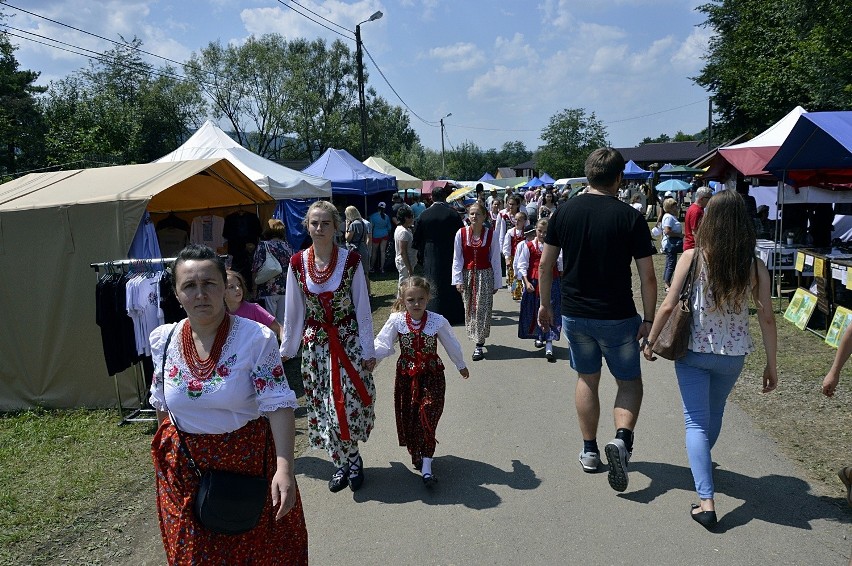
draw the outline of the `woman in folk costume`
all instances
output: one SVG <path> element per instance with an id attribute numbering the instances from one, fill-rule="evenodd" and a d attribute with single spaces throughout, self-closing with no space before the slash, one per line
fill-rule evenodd
<path id="1" fill-rule="evenodd" d="M 469 336 L 476 344 L 472 357 L 475 362 L 484 358 L 484 341 L 490 336 L 493 296 L 502 285 L 500 243 L 495 228 L 484 228 L 484 222 L 488 213 L 483 205 L 477 202 L 470 206 L 468 213 L 470 225 L 460 229 L 455 236 L 452 276 L 452 282 L 462 296 L 465 308 L 465 320 Z"/>
<path id="2" fill-rule="evenodd" d="M 400 355 L 397 364 L 394 392 L 395 409 L 399 446 L 406 446 L 415 468 L 421 471 L 424 484 L 429 488 L 437 481 L 432 472 L 432 459 L 436 448 L 435 432 L 444 407 L 446 385 L 443 362 L 438 355 L 437 345 L 440 341 L 463 378 L 467 379 L 469 375 L 460 345 L 448 321 L 439 314 L 425 310 L 431 294 L 431 284 L 424 277 L 412 276 L 402 280 L 394 310 L 374 341 L 377 361 L 394 354 L 394 343 L 399 339 Z"/>
<path id="3" fill-rule="evenodd" d="M 502 252 L 505 259 L 507 278 L 507 287 L 511 293 L 513 299 L 517 301 L 521 301 L 523 289 L 523 281 L 515 272 L 514 268 L 515 258 L 515 253 L 519 243 L 526 241 L 524 227 L 527 221 L 527 216 L 525 212 L 517 212 L 514 221 L 514 226 L 509 229 L 505 234 L 502 240 Z"/>
<path id="4" fill-rule="evenodd" d="M 364 482 L 363 463 L 357 443 L 367 440 L 373 427 L 375 390 L 372 374 L 376 362 L 374 356 L 372 318 L 366 281 L 359 254 L 334 245 L 333 237 L 341 221 L 337 211 L 328 201 L 317 201 L 309 207 L 305 221 L 312 243 L 311 247 L 293 255 L 288 272 L 284 333 L 280 354 L 285 360 L 295 356 L 301 343 L 303 349 L 301 366 L 308 411 L 308 432 L 312 448 L 326 448 L 337 470 L 329 481 L 329 489 L 334 493 L 348 486 L 355 492 Z"/>
<path id="5" fill-rule="evenodd" d="M 551 304 L 554 314 L 554 323 L 548 331 L 544 332 L 538 323 L 537 316 L 540 305 L 539 282 L 539 268 L 544 238 L 547 231 L 548 219 L 540 219 L 536 226 L 536 236 L 532 241 L 519 243 L 516 253 L 517 274 L 523 280 L 524 286 L 523 296 L 521 300 L 518 334 L 519 338 L 525 339 L 534 338 L 536 347 L 540 348 L 545 345 L 545 354 L 548 361 L 552 363 L 556 361 L 553 351 L 552 342 L 559 339 L 561 331 L 561 308 L 560 275 L 562 268 L 562 256 L 561 252 L 554 267 L 553 280 L 551 294 Z"/>

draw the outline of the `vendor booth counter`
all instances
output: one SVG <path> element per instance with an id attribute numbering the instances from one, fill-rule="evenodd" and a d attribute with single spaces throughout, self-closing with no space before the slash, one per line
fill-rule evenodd
<path id="1" fill-rule="evenodd" d="M 838 306 L 848 307 L 852 306 L 852 293 L 849 286 L 852 281 L 852 276 L 849 272 L 852 267 L 852 250 L 841 248 L 802 248 L 796 251 L 793 268 L 797 275 L 800 288 L 809 289 L 817 298 L 816 309 L 822 315 L 812 318 L 806 328 L 824 339 Z"/>

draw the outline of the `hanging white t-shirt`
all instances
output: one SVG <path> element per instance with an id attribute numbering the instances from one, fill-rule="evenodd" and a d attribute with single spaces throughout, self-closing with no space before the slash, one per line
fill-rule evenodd
<path id="1" fill-rule="evenodd" d="M 190 242 L 194 244 L 203 245 L 207 246 L 215 250 L 225 245 L 227 241 L 222 235 L 224 227 L 224 218 L 213 215 L 202 215 L 194 218 L 191 225 Z"/>

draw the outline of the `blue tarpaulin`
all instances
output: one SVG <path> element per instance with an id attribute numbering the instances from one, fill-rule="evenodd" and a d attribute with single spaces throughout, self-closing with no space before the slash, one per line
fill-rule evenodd
<path id="1" fill-rule="evenodd" d="M 532 188 L 542 186 L 546 184 L 543 181 L 537 177 L 533 177 L 529 182 L 522 186 L 528 188 Z"/>
<path id="2" fill-rule="evenodd" d="M 482 175 L 483 176 L 477 180 L 479 181 L 488 181 L 496 179 L 490 173 L 486 172 L 486 173 Z"/>
<path id="3" fill-rule="evenodd" d="M 629 160 L 625 165 L 623 175 L 624 179 L 632 180 L 635 179 L 648 179 L 654 176 L 652 172 L 644 170 L 636 164 L 633 160 Z"/>
<path id="4" fill-rule="evenodd" d="M 333 196 L 365 196 L 386 192 L 397 191 L 396 178 L 377 171 L 363 164 L 346 151 L 329 148 L 313 163 L 304 169 L 303 172 L 325 178 L 331 181 Z"/>
<path id="5" fill-rule="evenodd" d="M 299 250 L 304 242 L 308 235 L 307 231 L 302 222 L 306 215 L 308 209 L 311 203 L 319 199 L 287 199 L 277 201 L 273 217 L 282 220 L 286 227 L 286 236 L 288 241 L 294 250 Z"/>
<path id="6" fill-rule="evenodd" d="M 554 179 L 549 175 L 545 172 L 541 172 L 543 173 L 539 176 L 539 178 L 544 184 L 548 185 L 552 185 L 557 181 Z"/>
<path id="7" fill-rule="evenodd" d="M 812 112 L 801 115 L 792 130 L 771 160 L 766 164 L 766 169 L 778 177 L 783 178 L 798 186 L 811 185 L 819 186 L 846 185 L 852 183 L 852 111 L 839 111 L 837 112 Z"/>

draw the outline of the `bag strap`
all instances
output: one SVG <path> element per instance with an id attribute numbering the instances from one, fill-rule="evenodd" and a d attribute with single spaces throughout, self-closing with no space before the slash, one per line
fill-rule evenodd
<path id="1" fill-rule="evenodd" d="M 176 431 L 179 439 L 179 448 L 187 460 L 189 467 L 200 479 L 202 475 L 188 448 L 186 441 L 180 430 L 172 413 L 168 407 L 166 400 L 165 389 L 165 361 L 169 344 L 177 327 L 176 323 L 169 333 L 163 351 L 163 356 L 161 364 L 161 380 L 163 384 L 163 402 L 169 415 L 170 420 Z M 268 472 L 267 461 L 269 441 L 269 432 L 267 428 L 265 435 L 264 457 L 263 455 L 264 469 L 263 476 L 266 477 Z"/>
<path id="2" fill-rule="evenodd" d="M 696 273 L 700 273 L 700 266 L 702 262 L 702 253 L 700 248 L 694 248 L 694 253 L 691 261 L 690 268 L 680 292 L 679 299 L 681 301 L 691 301 L 692 295 Z"/>

